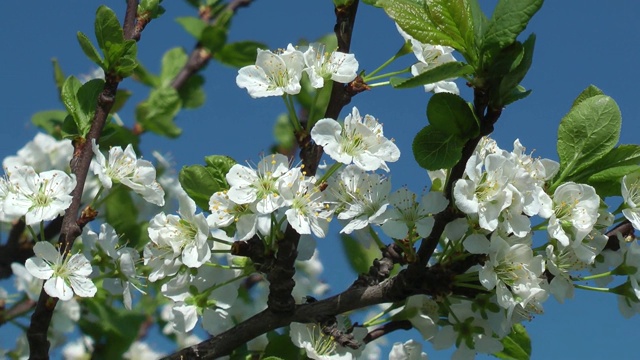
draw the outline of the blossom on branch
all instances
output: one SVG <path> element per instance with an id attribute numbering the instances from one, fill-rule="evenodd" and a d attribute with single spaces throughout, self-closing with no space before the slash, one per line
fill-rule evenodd
<path id="1" fill-rule="evenodd" d="M 47 242 L 41 241 L 34 246 L 34 252 L 36 256 L 30 258 L 25 262 L 25 266 L 31 275 L 37 278 L 45 280 L 44 289 L 49 296 L 58 298 L 64 301 L 70 300 L 74 293 L 79 296 L 84 297 L 93 297 L 97 291 L 96 287 L 88 277 L 92 271 L 91 265 L 85 256 L 81 254 L 74 254 L 67 258 L 64 258 L 53 245 Z"/>
<path id="2" fill-rule="evenodd" d="M 282 50 L 275 53 L 267 50 L 257 49 L 258 54 L 255 65 L 246 66 L 240 69 L 236 78 L 236 82 L 239 87 L 247 89 L 250 96 L 254 98 L 273 96 L 280 96 L 285 94 L 294 95 L 299 93 L 301 89 L 300 81 L 305 64 L 303 53 L 289 44 L 286 50 Z"/>
<path id="3" fill-rule="evenodd" d="M 356 78 L 359 64 L 354 55 L 336 51 L 334 51 L 330 54 L 325 51 L 325 45 L 321 43 L 311 43 L 306 51 L 303 53 L 306 66 L 305 71 L 308 75 L 312 86 L 315 88 L 323 88 L 325 80 L 331 80 L 341 83 L 348 83 L 352 81 Z"/>
<path id="4" fill-rule="evenodd" d="M 121 183 L 140 195 L 147 201 L 159 206 L 164 206 L 164 191 L 160 185 L 156 180 L 156 171 L 151 162 L 142 159 L 138 159 L 130 143 L 123 152 L 121 147 L 112 147 L 109 152 L 109 158 L 108 162 L 100 150 L 94 139 L 92 139 L 92 148 L 95 155 L 95 161 L 92 165 L 92 169 L 94 173 L 100 180 L 105 189 L 111 189 L 114 183 Z"/>
<path id="5" fill-rule="evenodd" d="M 380 168 L 388 172 L 387 161 L 394 162 L 400 158 L 400 151 L 393 141 L 384 137 L 382 125 L 371 115 L 360 116 L 358 109 L 353 107 L 351 114 L 347 115 L 342 126 L 335 119 L 326 118 L 319 120 L 311 131 L 311 137 L 318 145 L 322 146 L 325 152 L 334 160 L 347 165 L 353 163 L 362 169 L 368 171 L 373 171 Z"/>
<path id="6" fill-rule="evenodd" d="M 14 167 L 9 174 L 9 184 L 0 185 L 5 197 L 3 205 L 4 217 L 13 218 L 24 216 L 26 225 L 32 225 L 51 220 L 64 213 L 71 203 L 72 198 L 70 194 L 76 186 L 75 175 L 69 175 L 59 170 L 51 170 L 37 174 L 33 168 L 29 166 Z"/>

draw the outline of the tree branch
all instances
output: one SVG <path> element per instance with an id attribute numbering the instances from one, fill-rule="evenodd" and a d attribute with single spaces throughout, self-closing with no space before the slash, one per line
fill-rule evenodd
<path id="1" fill-rule="evenodd" d="M 364 343 L 368 343 L 377 339 L 392 332 L 399 330 L 409 330 L 414 327 L 409 320 L 399 320 L 395 321 L 391 321 L 373 330 L 366 335 L 364 339 L 363 338 Z"/>
<path id="2" fill-rule="evenodd" d="M 206 49 L 202 44 L 198 42 L 190 54 L 187 62 L 176 76 L 171 83 L 171 86 L 176 90 L 181 88 L 188 80 L 192 76 L 205 67 L 206 67 L 213 55 L 213 54 Z M 229 3 L 223 13 L 227 12 L 235 13 L 240 8 L 249 6 L 253 0 L 234 0 Z M 208 21 L 208 14 L 200 14 L 204 21 Z M 219 17 L 213 20 L 213 25 L 217 24 L 220 19 Z"/>
<path id="3" fill-rule="evenodd" d="M 77 184 L 72 193 L 72 201 L 63 218 L 60 235 L 58 243 L 63 256 L 67 256 L 71 249 L 74 241 L 82 232 L 82 227 L 87 221 L 86 217 L 82 216 L 78 219 L 81 203 L 81 198 L 93 154 L 91 143 L 93 139 L 98 143 L 102 131 L 114 102 L 117 89 L 121 78 L 112 73 L 106 73 L 105 78 L 105 84 L 102 92 L 98 95 L 96 111 L 86 139 L 79 139 L 74 142 L 74 153 L 71 162 L 71 169 L 76 178 Z M 56 304 L 59 299 L 50 297 L 42 288 L 41 292 L 27 332 L 30 351 L 30 359 L 49 359 L 48 355 L 50 343 L 47 339 L 47 333 Z M 124 26 L 126 38 L 131 38 L 135 20 L 135 14 L 137 10 L 137 1 L 128 0 Z"/>

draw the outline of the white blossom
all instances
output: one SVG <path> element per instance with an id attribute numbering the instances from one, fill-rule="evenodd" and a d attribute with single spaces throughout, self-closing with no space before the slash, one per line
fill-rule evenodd
<path id="1" fill-rule="evenodd" d="M 362 169 L 368 171 L 373 171 L 379 168 L 389 172 L 386 162 L 394 162 L 399 159 L 400 151 L 393 141 L 384 137 L 382 125 L 372 115 L 366 115 L 362 118 L 357 108 L 353 107 L 351 114 L 347 115 L 342 126 L 335 119 L 326 118 L 318 121 L 311 131 L 311 137 L 318 145 L 322 146 L 325 152 L 334 160 L 347 165 L 353 163 Z"/>
<path id="2" fill-rule="evenodd" d="M 354 55 L 336 51 L 331 52 L 331 54 L 325 52 L 325 45 L 320 43 L 310 43 L 308 49 L 303 53 L 306 66 L 305 70 L 309 77 L 311 84 L 314 88 L 322 88 L 324 85 L 324 81 L 329 79 L 341 83 L 348 83 L 356 78 L 358 67 L 358 63 Z"/>
<path id="3" fill-rule="evenodd" d="M 28 226 L 51 220 L 64 213 L 71 203 L 72 199 L 71 193 L 76 185 L 75 175 L 69 175 L 59 170 L 51 170 L 37 174 L 33 168 L 29 166 L 15 167 L 9 174 L 10 192 L 6 195 L 3 207 L 4 213 L 7 217 L 25 216 L 25 222 Z"/>
<path id="4" fill-rule="evenodd" d="M 555 191 L 553 197 L 553 208 L 554 212 L 551 216 L 549 220 L 548 232 L 550 237 L 558 240 L 562 246 L 568 246 L 572 243 L 580 243 L 590 233 L 597 221 L 599 214 L 600 199 L 596 193 L 594 188 L 588 185 L 568 182 L 559 186 Z"/>
<path id="5" fill-rule="evenodd" d="M 243 67 L 238 72 L 236 79 L 236 84 L 241 88 L 246 88 L 251 97 L 256 98 L 271 96 L 279 96 L 285 94 L 294 95 L 299 93 L 301 89 L 300 81 L 305 64 L 303 53 L 295 49 L 290 43 L 286 50 L 280 51 L 275 53 L 267 50 L 257 49 L 257 55 L 256 64 Z"/>
<path id="6" fill-rule="evenodd" d="M 423 238 L 428 236 L 431 232 L 435 220 L 432 215 L 436 214 L 444 210 L 448 206 L 448 201 L 441 192 L 430 192 L 424 195 L 419 203 L 416 200 L 416 195 L 405 187 L 402 187 L 390 195 L 389 199 L 390 203 L 393 207 L 387 211 L 388 220 L 380 226 L 385 234 L 393 238 L 399 239 L 403 239 L 408 235 L 410 230 L 414 229 L 418 236 Z"/>
<path id="7" fill-rule="evenodd" d="M 70 300 L 74 293 L 79 296 L 84 297 L 93 297 L 97 291 L 96 287 L 88 277 L 92 271 L 89 261 L 81 254 L 74 254 L 65 259 L 62 256 L 50 243 L 40 241 L 34 247 L 34 252 L 36 256 L 26 260 L 25 267 L 34 277 L 45 280 L 44 289 L 51 297 L 56 297 L 64 301 Z"/>
<path id="8" fill-rule="evenodd" d="M 142 159 L 138 159 L 130 143 L 123 151 L 121 147 L 112 147 L 109 151 L 109 157 L 108 162 L 100 150 L 94 139 L 92 139 L 92 148 L 95 155 L 95 160 L 92 164 L 92 169 L 94 173 L 100 180 L 105 189 L 111 189 L 114 183 L 121 183 L 135 192 L 139 194 L 147 201 L 159 206 L 164 206 L 164 191 L 160 185 L 156 180 L 156 171 L 151 162 Z"/>
<path id="9" fill-rule="evenodd" d="M 622 188 L 621 190 L 624 202 L 627 207 L 622 210 L 623 215 L 628 219 L 636 230 L 640 230 L 640 172 L 635 172 L 631 174 L 625 175 L 622 180 Z"/>

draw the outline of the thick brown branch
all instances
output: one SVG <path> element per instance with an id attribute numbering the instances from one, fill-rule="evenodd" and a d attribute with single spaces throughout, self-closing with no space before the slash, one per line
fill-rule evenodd
<path id="1" fill-rule="evenodd" d="M 275 313 L 269 309 L 263 311 L 232 328 L 212 338 L 194 346 L 185 349 L 164 358 L 173 360 L 184 359 L 212 359 L 230 354 L 233 350 L 250 340 L 266 332 L 288 325 L 293 322 L 306 323 L 316 322 L 320 323 L 333 316 L 355 310 L 382 303 L 401 301 L 412 295 L 423 294 L 434 296 L 441 296 L 445 294 L 451 294 L 454 272 L 449 268 L 438 265 L 423 269 L 420 279 L 416 282 L 409 284 L 408 272 L 404 269 L 398 275 L 378 284 L 370 286 L 352 286 L 343 292 L 328 299 L 297 305 L 291 314 Z"/>

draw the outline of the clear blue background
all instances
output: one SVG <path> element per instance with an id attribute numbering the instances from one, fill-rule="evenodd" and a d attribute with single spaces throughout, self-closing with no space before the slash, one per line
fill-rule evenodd
<path id="1" fill-rule="evenodd" d="M 617 100 L 623 115 L 621 143 L 636 143 L 640 132 L 638 103 L 640 74 L 640 33 L 638 29 L 639 1 L 589 1 L 548 1 L 534 18 L 523 34 L 536 33 L 537 39 L 533 65 L 523 85 L 534 90 L 528 98 L 505 109 L 493 136 L 502 148 L 510 150 L 516 137 L 538 156 L 557 159 L 555 144 L 558 123 L 580 91 L 592 83 Z M 62 2 L 0 2 L 0 42 L 2 49 L 0 60 L 0 157 L 13 154 L 36 134 L 37 130 L 30 122 L 31 115 L 40 110 L 61 109 L 53 82 L 50 58 L 57 58 L 66 74 L 82 75 L 91 72 L 93 65 L 82 53 L 76 41 L 76 32 L 81 31 L 93 38 L 93 17 L 100 2 L 70 0 Z M 205 70 L 207 101 L 200 109 L 180 112 L 176 123 L 184 130 L 182 138 L 174 141 L 146 134 L 141 145 L 148 159 L 152 150 L 170 153 L 178 166 L 200 163 L 205 155 L 227 154 L 239 161 L 257 162 L 261 154 L 269 151 L 273 121 L 284 109 L 279 98 L 253 99 L 235 85 L 236 70 L 212 62 Z M 628 320 L 619 315 L 614 295 L 576 291 L 576 298 L 560 305 L 553 298 L 545 303 L 545 312 L 526 325 L 532 339 L 534 359 L 637 359 L 637 342 L 640 324 L 638 315 Z M 335 20 L 331 1 L 263 0 L 241 9 L 231 28 L 229 40 L 257 40 L 265 43 L 273 50 L 302 39 L 313 40 L 332 31 Z M 410 147 L 414 134 L 426 124 L 424 113 L 428 96 L 421 89 L 395 90 L 384 87 L 356 96 L 342 115 L 353 106 L 380 119 L 385 124 L 385 134 L 395 139 L 402 152 L 401 160 L 391 165 L 393 188 L 405 185 L 418 193 L 428 182 L 426 173 L 415 165 Z M 360 63 L 360 68 L 370 72 L 394 53 L 402 42 L 393 23 L 381 10 L 360 4 L 352 42 L 352 51 Z M 174 20 L 177 16 L 192 16 L 196 13 L 182 1 L 164 1 L 167 13 L 146 28 L 139 44 L 139 58 L 150 71 L 158 72 L 160 55 L 172 47 L 181 46 L 190 52 L 195 42 Z M 346 288 L 354 279 L 334 237 L 317 241 L 325 267 L 323 278 L 331 284 L 333 293 Z M 128 126 L 132 124 L 133 106 L 147 95 L 147 91 L 128 80 L 120 86 L 133 90 L 137 95 L 120 115 Z M 124 1 L 111 1 L 109 5 L 123 18 Z M 426 349 L 431 359 L 447 358 L 447 354 L 434 351 L 427 344 Z M 415 60 L 408 55 L 395 69 L 411 64 Z M 470 91 L 459 81 L 463 96 L 470 100 Z M 1 335 L 0 347 L 10 346 L 12 341 Z M 482 4 L 489 12 L 495 1 L 487 1 Z"/>

